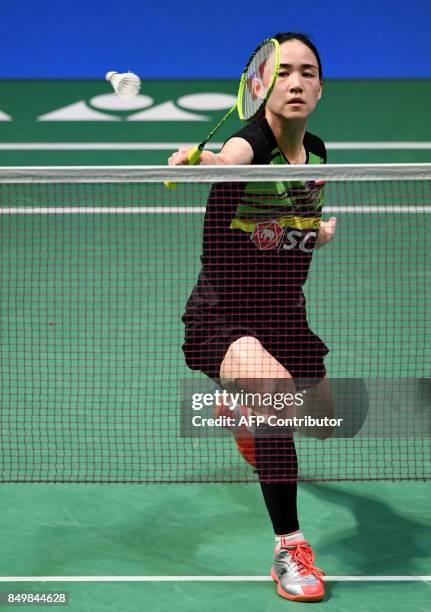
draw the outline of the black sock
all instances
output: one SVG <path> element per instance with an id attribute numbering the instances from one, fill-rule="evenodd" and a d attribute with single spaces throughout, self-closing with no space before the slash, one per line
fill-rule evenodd
<path id="1" fill-rule="evenodd" d="M 259 433 L 255 437 L 255 448 L 256 466 L 264 499 L 276 534 L 286 534 L 299 529 L 297 510 L 297 482 L 298 468 L 297 457 L 292 433 L 274 435 L 273 428 L 261 428 Z"/>
<path id="2" fill-rule="evenodd" d="M 295 531 L 299 529 L 299 525 L 297 513 L 297 483 L 291 483 L 269 484 L 260 482 L 260 484 L 265 502 L 273 527 L 275 535 L 283 535 Z"/>

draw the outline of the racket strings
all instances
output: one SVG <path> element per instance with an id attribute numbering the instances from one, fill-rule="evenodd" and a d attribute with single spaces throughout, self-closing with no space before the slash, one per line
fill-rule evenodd
<path id="1" fill-rule="evenodd" d="M 241 119 L 248 120 L 258 113 L 265 103 L 271 92 L 278 74 L 279 62 L 279 46 L 276 40 L 270 39 L 263 42 L 254 53 L 250 59 L 243 74 L 240 85 L 238 96 L 238 112 Z"/>

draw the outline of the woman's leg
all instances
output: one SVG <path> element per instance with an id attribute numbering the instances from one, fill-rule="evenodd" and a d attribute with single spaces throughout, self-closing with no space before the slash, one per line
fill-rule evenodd
<path id="1" fill-rule="evenodd" d="M 257 338 L 249 336 L 244 336 L 234 341 L 229 347 L 220 367 L 220 377 L 222 386 L 229 390 L 241 390 L 261 398 L 265 396 L 273 396 L 277 393 L 290 394 L 295 394 L 295 383 L 290 373 L 265 349 Z M 250 407 L 255 413 L 266 416 L 273 415 L 287 417 L 292 414 L 291 406 L 276 410 L 270 405 L 261 405 L 256 401 Z"/>
<path id="2" fill-rule="evenodd" d="M 254 438 L 255 462 L 263 495 L 273 526 L 275 534 L 282 535 L 299 529 L 296 502 L 298 465 L 292 431 L 284 431 L 268 426 L 261 426 Z M 262 397 L 266 394 L 285 393 L 295 393 L 295 385 L 291 375 L 262 345 L 255 337 L 242 337 L 231 344 L 221 365 L 220 374 L 222 386 L 255 394 Z M 274 411 L 271 406 L 259 406 L 253 402 L 253 412 L 267 416 L 271 414 L 282 415 L 285 410 Z"/>
<path id="3" fill-rule="evenodd" d="M 255 463 L 265 503 L 274 529 L 276 544 L 271 575 L 277 583 L 278 593 L 287 599 L 301 601 L 320 601 L 324 594 L 321 569 L 314 567 L 314 554 L 310 546 L 300 531 L 297 513 L 297 487 L 298 465 L 292 429 L 276 430 L 267 423 L 254 437 L 255 455 Z M 253 337 L 242 337 L 231 344 L 220 367 L 220 378 L 223 387 L 262 395 L 268 393 L 289 393 L 295 395 L 295 383 L 290 373 Z M 296 409 L 292 414 L 292 408 L 285 406 L 279 412 L 271 407 L 256 405 L 253 400 L 253 411 L 263 415 L 296 416 Z M 327 399 L 331 398 L 325 383 L 322 387 Z"/>

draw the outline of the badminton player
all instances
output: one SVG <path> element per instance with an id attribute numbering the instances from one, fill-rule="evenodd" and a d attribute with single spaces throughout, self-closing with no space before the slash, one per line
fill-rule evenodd
<path id="1" fill-rule="evenodd" d="M 309 328 L 303 291 L 314 250 L 330 241 L 335 231 L 336 218 L 323 222 L 321 216 L 324 185 L 317 182 L 299 183 L 215 184 L 208 199 L 204 225 L 202 271 L 188 301 L 183 319 L 186 331 L 183 349 L 188 367 L 201 371 L 225 387 L 264 393 L 293 393 L 308 386 L 307 401 L 321 402 L 330 411 L 330 392 L 324 364 L 327 347 Z M 321 139 L 306 131 L 307 120 L 322 96 L 322 67 L 318 51 L 309 38 L 301 33 L 284 33 L 274 36 L 280 44 L 280 70 L 276 83 L 263 111 L 225 143 L 219 154 L 203 150 L 200 163 L 209 165 L 278 164 L 321 164 L 326 162 L 326 149 Z M 314 565 L 314 554 L 300 527 L 297 511 L 297 479 L 298 469 L 293 434 L 285 431 L 282 436 L 267 426 L 247 440 L 237 439 L 238 446 L 247 461 L 255 465 L 266 505 L 275 533 L 275 554 L 271 574 L 278 586 L 278 593 L 287 599 L 299 601 L 320 601 L 324 595 L 323 572 Z M 187 151 L 178 151 L 169 158 L 169 165 L 187 164 Z"/>

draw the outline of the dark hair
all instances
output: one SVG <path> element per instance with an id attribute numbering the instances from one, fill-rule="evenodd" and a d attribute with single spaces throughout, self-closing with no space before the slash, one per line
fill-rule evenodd
<path id="1" fill-rule="evenodd" d="M 319 53 L 316 47 L 312 41 L 309 36 L 303 33 L 291 32 L 283 32 L 279 33 L 272 37 L 278 41 L 281 44 L 287 41 L 294 40 L 298 40 L 308 47 L 312 51 L 316 58 L 318 66 L 319 77 L 321 81 L 323 77 L 322 65 Z"/>

